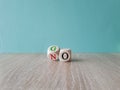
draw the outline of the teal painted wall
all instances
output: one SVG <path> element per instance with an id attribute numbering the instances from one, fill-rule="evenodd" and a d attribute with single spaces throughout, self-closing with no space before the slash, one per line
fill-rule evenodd
<path id="1" fill-rule="evenodd" d="M 22 52 L 24 53 L 29 52 L 33 53 L 34 52 L 46 52 L 47 47 L 50 45 L 55 44 L 61 46 L 61 48 L 65 47 L 69 47 L 70 48 L 75 52 L 120 52 L 120 0 L 0 0 L 0 51 L 1 53 L 5 52 L 12 52 L 12 53 L 16 52 L 20 53 Z"/>

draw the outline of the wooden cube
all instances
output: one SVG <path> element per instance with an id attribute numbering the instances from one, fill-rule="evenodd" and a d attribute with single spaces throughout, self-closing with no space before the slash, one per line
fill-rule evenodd
<path id="1" fill-rule="evenodd" d="M 47 53 L 47 57 L 51 60 L 58 60 L 59 59 L 59 55 L 60 49 L 58 46 L 54 45 L 53 45 L 49 47 L 48 48 Z"/>
<path id="2" fill-rule="evenodd" d="M 66 61 L 64 62 L 68 61 L 71 61 L 71 50 L 69 49 L 61 49 L 59 55 L 59 60 L 62 61 Z"/>

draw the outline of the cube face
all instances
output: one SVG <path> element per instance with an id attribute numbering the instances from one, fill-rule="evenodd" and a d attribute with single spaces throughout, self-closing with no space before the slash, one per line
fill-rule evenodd
<path id="1" fill-rule="evenodd" d="M 60 51 L 60 48 L 58 46 L 54 45 L 53 45 L 49 47 L 48 46 L 48 51 L 51 52 L 56 52 Z"/>
<path id="2" fill-rule="evenodd" d="M 64 62 L 69 61 L 71 60 L 71 50 L 69 49 L 61 49 L 59 55 L 60 62 L 61 61 L 66 61 Z"/>
<path id="3" fill-rule="evenodd" d="M 58 54 L 54 53 L 50 53 L 49 52 L 48 57 L 50 60 L 55 60 L 53 61 L 58 60 L 59 56 L 58 58 Z"/>
<path id="4" fill-rule="evenodd" d="M 47 55 L 50 60 L 54 60 L 54 61 L 59 59 L 59 55 L 60 49 L 58 46 L 54 45 L 53 45 L 49 47 L 48 48 Z"/>

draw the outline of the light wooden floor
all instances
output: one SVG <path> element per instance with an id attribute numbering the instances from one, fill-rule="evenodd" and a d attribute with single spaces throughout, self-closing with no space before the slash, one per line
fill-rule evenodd
<path id="1" fill-rule="evenodd" d="M 72 57 L 72 62 L 67 62 L 67 63 L 56 61 L 49 61 L 46 56 L 46 54 L 0 54 L 0 90 L 120 90 L 120 54 L 74 54 Z"/>

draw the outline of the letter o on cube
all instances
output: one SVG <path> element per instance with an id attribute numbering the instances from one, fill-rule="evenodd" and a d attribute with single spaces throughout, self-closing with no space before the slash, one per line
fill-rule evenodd
<path id="1" fill-rule="evenodd" d="M 53 45 L 49 47 L 48 48 L 47 53 L 47 57 L 51 60 L 58 60 L 59 59 L 59 55 L 60 49 L 58 46 L 54 45 Z"/>
<path id="2" fill-rule="evenodd" d="M 61 61 L 66 61 L 64 62 L 68 61 L 71 61 L 71 50 L 69 49 L 61 49 L 59 55 L 60 62 Z"/>

